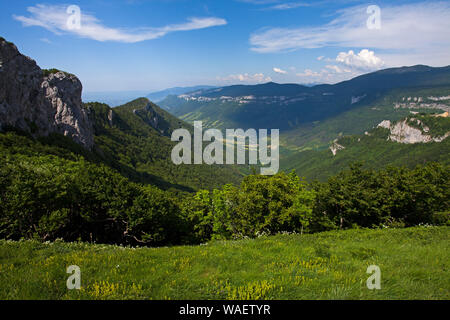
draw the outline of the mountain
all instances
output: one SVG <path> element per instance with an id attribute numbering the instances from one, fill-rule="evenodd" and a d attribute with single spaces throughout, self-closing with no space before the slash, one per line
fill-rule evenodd
<path id="1" fill-rule="evenodd" d="M 196 120 L 202 120 L 205 127 L 226 128 L 281 128 L 280 143 L 280 164 L 282 170 L 296 169 L 299 174 L 311 178 L 325 179 L 341 170 L 353 161 L 366 160 L 368 166 L 378 168 L 390 164 L 411 166 L 433 160 L 444 162 L 447 154 L 447 139 L 428 144 L 404 145 L 391 140 L 386 142 L 387 136 L 368 138 L 364 133 L 373 131 L 381 121 L 397 122 L 417 113 L 424 114 L 450 112 L 450 67 L 434 68 L 420 65 L 409 67 L 393 68 L 367 74 L 333 85 L 319 85 L 311 87 L 294 84 L 277 84 L 272 82 L 259 85 L 240 85 L 204 90 L 194 93 L 168 97 L 159 104 L 182 119 L 191 123 Z M 361 143 L 348 145 L 344 151 L 340 151 L 335 139 L 343 139 L 342 146 L 351 141 L 361 139 Z M 443 124 L 433 121 L 430 131 Z M 337 155 L 333 156 L 330 148 L 336 148 Z"/>
<path id="2" fill-rule="evenodd" d="M 81 99 L 82 85 L 76 76 L 59 70 L 41 70 L 33 60 L 21 54 L 13 43 L 0 39 L 0 148 L 6 157 L 15 157 L 20 154 L 30 158 L 33 162 L 38 157 L 50 155 L 60 158 L 81 161 L 79 157 L 96 164 L 106 165 L 133 182 L 151 184 L 166 190 L 191 192 L 201 188 L 208 189 L 228 183 L 238 183 L 243 177 L 236 166 L 196 165 L 174 165 L 171 159 L 171 151 L 176 143 L 171 141 L 171 132 L 180 127 L 191 129 L 190 125 L 178 119 L 145 98 L 140 98 L 115 108 L 98 102 L 82 103 Z"/>
<path id="3" fill-rule="evenodd" d="M 171 133 L 178 128 L 192 129 L 191 126 L 176 118 L 152 103 L 146 98 L 139 98 L 124 105 L 114 108 L 98 103 L 89 103 L 85 105 L 93 116 L 95 133 L 95 151 L 112 167 L 133 180 L 156 185 L 164 189 L 173 188 L 186 191 L 214 187 L 233 182 L 238 183 L 242 176 L 236 166 L 220 165 L 174 165 L 171 160 L 171 151 L 176 143 L 170 140 Z"/>
<path id="4" fill-rule="evenodd" d="M 311 178 L 325 179 L 355 161 L 365 161 L 368 166 L 378 168 L 390 164 L 411 166 L 433 160 L 445 162 L 448 154 L 448 118 L 435 116 L 450 111 L 450 67 L 436 68 L 420 66 L 386 69 L 333 85 L 319 85 L 312 87 L 295 84 L 277 84 L 272 82 L 253 86 L 238 85 L 219 88 L 205 88 L 177 96 L 171 95 L 161 102 L 165 109 L 153 103 L 147 98 L 139 98 L 115 108 L 98 102 L 81 103 L 82 85 L 76 76 L 57 70 L 41 70 L 33 60 L 22 55 L 13 44 L 1 39 L 0 44 L 0 129 L 4 132 L 14 131 L 23 137 L 7 135 L 0 139 L 2 150 L 8 154 L 24 153 L 33 155 L 50 154 L 66 159 L 74 159 L 74 154 L 92 162 L 106 165 L 131 181 L 154 185 L 165 190 L 186 191 L 217 187 L 227 183 L 238 183 L 250 169 L 246 166 L 224 165 L 173 165 L 170 156 L 175 143 L 170 138 L 172 131 L 178 128 L 192 129 L 191 120 L 203 120 L 205 127 L 230 128 L 281 128 L 280 162 L 282 170 L 296 169 L 299 174 Z M 415 128 L 412 117 L 419 119 L 427 127 Z M 409 144 L 404 141 L 420 142 Z"/>
<path id="5" fill-rule="evenodd" d="M 83 102 L 99 102 L 107 104 L 112 107 L 116 107 L 117 106 L 122 105 L 137 98 L 142 97 L 146 95 L 146 91 L 113 91 L 93 92 L 89 92 L 83 91 L 82 98 Z"/>
<path id="6" fill-rule="evenodd" d="M 420 65 L 418 66 L 387 69 L 357 77 L 351 80 L 332 85 L 319 85 L 311 87 L 294 84 L 283 84 L 269 83 L 258 85 L 241 85 L 203 90 L 197 92 L 175 96 L 170 96 L 160 102 L 161 106 L 182 119 L 189 122 L 196 120 L 202 120 L 207 127 L 228 128 L 278 128 L 285 132 L 305 125 L 335 117 L 345 112 L 366 106 L 378 100 L 394 89 L 435 87 L 450 86 L 450 67 L 434 68 Z"/>
<path id="7" fill-rule="evenodd" d="M 430 73 L 430 77 L 422 75 L 423 81 L 403 79 L 410 87 L 384 91 L 384 84 L 371 91 L 371 82 L 381 81 L 365 78 L 356 89 L 348 83 L 341 84 L 343 90 L 334 92 L 335 97 L 351 97 L 351 108 L 340 109 L 329 103 L 329 86 L 308 87 L 270 83 L 254 87 L 233 86 L 221 90 L 209 89 L 191 95 L 212 101 L 226 92 L 225 100 L 234 95 L 251 105 L 267 100 L 267 105 L 261 104 L 273 118 L 273 124 L 282 123 L 285 117 L 300 111 L 288 109 L 293 95 L 305 103 L 302 107 L 310 122 L 319 111 L 330 113 L 322 115 L 323 123 L 311 122 L 330 138 L 338 129 L 356 127 L 360 130 L 376 118 L 371 111 L 384 118 L 362 135 L 340 135 L 332 141 L 330 148 L 300 150 L 294 137 L 284 136 L 289 145 L 283 145 L 282 164 L 285 169 L 296 169 L 300 175 L 324 180 L 332 173 L 343 171 L 323 183 L 308 183 L 294 174 L 281 173 L 269 176 L 255 174 L 243 177 L 241 169 L 251 170 L 248 166 L 224 165 L 175 165 L 170 158 L 175 142 L 171 141 L 172 132 L 181 127 L 193 132 L 192 126 L 175 117 L 146 98 L 139 98 L 115 108 L 97 102 L 81 103 L 82 85 L 76 76 L 59 70 L 41 70 L 33 60 L 22 55 L 13 44 L 0 40 L 0 238 L 9 240 L 38 239 L 45 242 L 57 240 L 98 243 L 106 243 L 133 246 L 163 246 L 206 243 L 212 240 L 232 240 L 284 233 L 318 232 L 331 229 L 411 226 L 422 224 L 448 224 L 449 166 L 433 163 L 410 170 L 403 168 L 385 168 L 381 170 L 366 170 L 359 165 L 351 165 L 349 170 L 341 171 L 351 162 L 364 160 L 367 166 L 377 168 L 389 165 L 408 166 L 433 161 L 448 163 L 450 127 L 445 72 L 439 76 L 435 71 L 420 67 L 412 74 Z M 224 122 L 261 124 L 263 119 L 225 119 Z M 395 84 L 406 72 L 397 72 L 379 77 L 390 77 Z M 349 120 L 359 116 L 362 124 L 354 125 Z M 395 121 L 385 116 L 399 117 L 403 112 L 409 115 Z M 248 104 L 241 102 L 240 111 L 245 113 Z M 222 113 L 226 115 L 227 102 L 223 101 Z M 336 98 L 338 106 L 347 104 Z M 312 113 L 310 102 L 318 108 Z M 294 130 L 302 129 L 293 121 Z"/>
<path id="8" fill-rule="evenodd" d="M 335 116 L 303 125 L 293 129 L 285 131 L 282 135 L 281 139 L 284 146 L 297 150 L 318 149 L 327 148 L 333 140 L 341 136 L 350 135 L 361 134 L 371 129 L 383 120 L 387 120 L 396 121 L 406 117 L 412 113 L 419 112 L 442 112 L 450 110 L 450 99 L 443 99 L 450 95 L 450 86 L 437 86 L 433 87 L 421 87 L 401 89 L 394 88 L 373 101 L 366 104 L 362 104 L 358 107 L 341 113 Z"/>
<path id="9" fill-rule="evenodd" d="M 212 86 L 208 86 L 204 85 L 204 86 L 199 85 L 201 86 L 181 87 L 176 87 L 163 90 L 151 93 L 147 96 L 147 98 L 154 102 L 159 102 L 165 99 L 167 96 L 172 95 L 179 95 L 197 91 L 199 90 L 210 89 L 215 88 Z"/>
<path id="10" fill-rule="evenodd" d="M 82 107 L 81 95 L 82 87 L 81 83 L 76 76 L 56 70 L 41 70 L 34 60 L 19 53 L 17 46 L 0 37 L 0 128 L 13 127 L 26 131 L 35 136 L 47 136 L 51 133 L 59 133 L 69 137 L 89 149 L 92 148 L 94 142 L 92 125 L 87 110 Z"/>
<path id="11" fill-rule="evenodd" d="M 360 135 L 343 136 L 334 140 L 328 149 L 320 150 L 308 150 L 292 154 L 281 160 L 281 166 L 286 170 L 295 169 L 298 174 L 309 179 L 325 180 L 329 177 L 339 172 L 352 163 L 357 162 L 363 163 L 367 168 L 380 169 L 387 166 L 404 166 L 412 168 L 418 164 L 422 164 L 430 162 L 438 162 L 449 165 L 450 143 L 450 119 L 447 112 L 440 114 L 416 114 L 397 121 L 384 120 L 372 129 Z"/>
<path id="12" fill-rule="evenodd" d="M 154 92 L 147 95 L 147 92 L 143 91 L 113 91 L 91 92 L 83 92 L 82 98 L 84 102 L 99 102 L 107 104 L 112 107 L 122 105 L 137 98 L 146 96 L 150 100 L 156 103 L 164 99 L 169 95 L 177 95 L 191 92 L 203 89 L 215 88 L 213 86 L 204 86 L 182 87 L 178 87 L 166 89 L 161 91 Z"/>

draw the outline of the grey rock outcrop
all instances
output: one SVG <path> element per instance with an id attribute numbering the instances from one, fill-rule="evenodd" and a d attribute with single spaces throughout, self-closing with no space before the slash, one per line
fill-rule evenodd
<path id="1" fill-rule="evenodd" d="M 0 38 L 0 129 L 7 127 L 14 127 L 29 132 L 34 136 L 45 136 L 51 133 L 59 133 L 69 137 L 90 150 L 94 143 L 94 132 L 92 123 L 89 118 L 88 110 L 83 107 L 81 98 L 82 84 L 76 76 L 62 72 L 54 72 L 45 76 L 34 60 L 21 54 L 15 45 Z"/>
<path id="2" fill-rule="evenodd" d="M 429 134 L 430 129 L 426 126 L 418 119 L 411 118 L 409 121 L 415 121 L 417 126 L 418 127 L 412 126 L 408 123 L 408 119 L 392 123 L 388 120 L 384 120 L 377 126 L 390 130 L 390 134 L 388 139 L 395 142 L 407 144 L 423 143 L 436 142 L 440 142 L 450 136 L 450 132 L 448 132 L 443 136 L 434 137 Z"/>
<path id="3" fill-rule="evenodd" d="M 336 156 L 337 152 L 337 151 L 342 150 L 343 150 L 346 148 L 338 143 L 338 139 L 337 139 L 335 140 L 334 141 L 330 147 L 331 153 L 332 151 L 333 156 Z"/>

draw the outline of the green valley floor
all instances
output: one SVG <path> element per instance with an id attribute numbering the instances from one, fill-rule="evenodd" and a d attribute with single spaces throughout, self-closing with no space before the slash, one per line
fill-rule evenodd
<path id="1" fill-rule="evenodd" d="M 155 248 L 130 248 L 117 246 L 82 243 L 66 243 L 59 241 L 52 243 L 42 243 L 35 241 L 10 241 L 0 240 L 0 299 L 331 299 L 450 299 L 450 227 L 422 227 L 394 229 L 332 231 L 310 235 L 288 234 L 235 241 L 215 241 L 204 245 Z M 81 290 L 67 290 L 66 282 L 70 274 L 66 273 L 66 268 L 71 265 L 79 266 L 81 271 Z M 371 275 L 366 272 L 369 265 L 378 265 L 381 271 L 381 289 L 369 290 L 365 282 Z"/>

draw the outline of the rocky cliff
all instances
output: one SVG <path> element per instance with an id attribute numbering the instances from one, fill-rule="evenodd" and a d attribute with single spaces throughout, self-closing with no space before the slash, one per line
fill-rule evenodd
<path id="1" fill-rule="evenodd" d="M 391 121 L 387 120 L 382 121 L 378 126 L 379 127 L 388 129 L 390 132 L 389 138 L 391 141 L 408 144 L 423 143 L 436 142 L 440 142 L 450 136 L 450 132 L 448 132 L 442 136 L 433 136 L 428 132 L 431 130 L 418 119 L 412 118 L 403 120 L 395 123 L 391 123 Z M 412 121 L 416 125 L 414 126 L 410 125 Z"/>
<path id="2" fill-rule="evenodd" d="M 333 156 L 336 156 L 337 152 L 337 151 L 342 150 L 343 150 L 346 148 L 338 143 L 338 139 L 335 139 L 330 147 L 331 153 L 332 151 Z"/>
<path id="3" fill-rule="evenodd" d="M 94 132 L 92 123 L 88 115 L 88 110 L 83 107 L 81 98 L 82 84 L 76 76 L 56 70 L 45 72 L 32 59 L 21 54 L 15 45 L 0 38 L 0 130 L 11 126 L 28 132 L 35 136 L 45 136 L 51 133 L 59 133 L 69 137 L 90 150 L 94 143 Z"/>

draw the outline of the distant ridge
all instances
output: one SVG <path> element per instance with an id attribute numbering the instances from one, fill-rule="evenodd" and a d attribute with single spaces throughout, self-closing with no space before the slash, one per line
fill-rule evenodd
<path id="1" fill-rule="evenodd" d="M 170 88 L 155 92 L 150 93 L 147 97 L 149 99 L 153 102 L 157 102 L 161 101 L 170 95 L 179 95 L 189 93 L 195 91 L 215 88 L 214 86 L 200 85 L 199 86 L 181 87 L 176 87 Z"/>
<path id="2" fill-rule="evenodd" d="M 335 84 L 319 84 L 311 87 L 299 84 L 280 84 L 272 82 L 254 85 L 234 85 L 209 89 L 198 90 L 184 95 L 171 95 L 159 102 L 160 106 L 176 116 L 192 124 L 195 121 L 203 121 L 206 127 L 227 128 L 278 128 L 283 131 L 290 130 L 335 117 L 341 113 L 367 106 L 373 103 L 393 90 L 402 89 L 435 88 L 450 86 L 450 66 L 442 67 L 432 67 L 421 65 L 408 67 L 390 68 L 366 74 Z"/>

